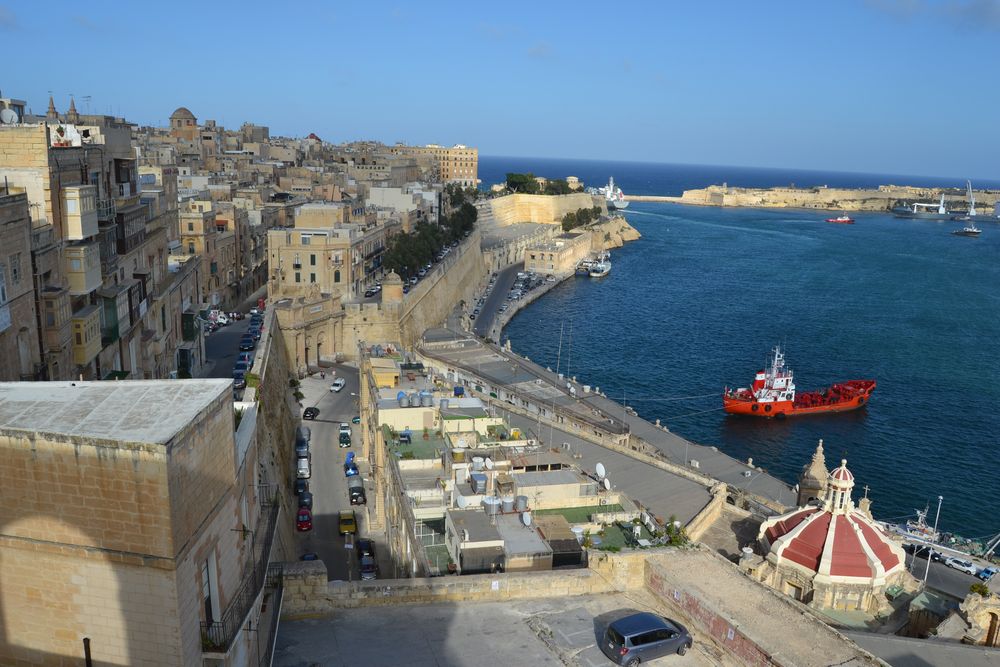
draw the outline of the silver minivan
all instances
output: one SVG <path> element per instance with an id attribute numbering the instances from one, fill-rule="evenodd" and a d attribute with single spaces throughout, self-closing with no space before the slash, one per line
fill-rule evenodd
<path id="1" fill-rule="evenodd" d="M 310 458 L 307 457 L 297 458 L 297 465 L 296 476 L 300 479 L 309 479 L 311 476 L 311 471 Z"/>
<path id="2" fill-rule="evenodd" d="M 633 667 L 660 657 L 672 654 L 684 655 L 694 642 L 691 635 L 683 625 L 647 612 L 640 612 L 617 620 L 611 623 L 606 630 L 600 648 L 605 655 L 618 665 Z"/>

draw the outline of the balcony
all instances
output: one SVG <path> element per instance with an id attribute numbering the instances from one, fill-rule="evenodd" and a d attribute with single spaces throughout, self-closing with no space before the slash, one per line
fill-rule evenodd
<path id="1" fill-rule="evenodd" d="M 113 221 L 116 217 L 117 209 L 114 199 L 108 198 L 103 199 L 98 199 L 96 207 L 98 218 L 102 221 Z"/>
<path id="2" fill-rule="evenodd" d="M 73 340 L 73 362 L 78 365 L 86 365 L 98 355 L 102 349 L 101 328 L 101 307 L 97 305 L 89 305 L 73 314 L 72 320 Z"/>
<path id="3" fill-rule="evenodd" d="M 98 221 L 96 187 L 90 185 L 83 185 L 79 186 L 67 186 L 62 188 L 64 219 L 63 231 L 67 240 L 76 241 L 89 239 L 98 234 Z"/>
<path id="4" fill-rule="evenodd" d="M 100 244 L 96 242 L 68 245 L 63 249 L 64 271 L 69 283 L 70 294 L 76 296 L 85 295 L 100 287 L 102 281 L 101 276 L 101 267 Z"/>
<path id="5" fill-rule="evenodd" d="M 226 606 L 220 621 L 209 623 L 201 622 L 204 653 L 223 654 L 228 652 L 245 623 L 248 615 L 263 591 L 265 585 L 268 581 L 268 568 L 275 529 L 280 508 L 277 498 L 261 496 L 261 512 L 256 525 L 251 534 L 253 541 L 251 560 L 246 566 L 241 584 Z"/>
<path id="6" fill-rule="evenodd" d="M 70 313 L 70 299 L 68 290 L 64 288 L 45 286 L 42 290 L 41 298 L 42 310 L 43 344 L 46 351 L 56 351 L 64 349 L 69 346 L 72 336 Z"/>

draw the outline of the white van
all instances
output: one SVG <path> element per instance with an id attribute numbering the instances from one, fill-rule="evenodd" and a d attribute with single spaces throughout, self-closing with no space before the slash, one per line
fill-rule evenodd
<path id="1" fill-rule="evenodd" d="M 311 467 L 309 458 L 297 458 L 297 467 L 296 476 L 300 479 L 309 479 L 311 476 Z"/>

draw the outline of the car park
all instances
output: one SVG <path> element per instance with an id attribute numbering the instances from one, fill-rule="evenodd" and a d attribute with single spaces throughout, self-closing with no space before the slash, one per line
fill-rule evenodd
<path id="1" fill-rule="evenodd" d="M 306 491 L 298 495 L 298 507 L 307 509 L 311 510 L 313 506 L 313 496 L 311 492 Z"/>
<path id="2" fill-rule="evenodd" d="M 296 529 L 301 532 L 312 530 L 312 515 L 309 509 L 301 508 L 297 511 L 296 520 Z"/>
<path id="3" fill-rule="evenodd" d="M 355 510 L 343 510 L 339 512 L 338 531 L 339 535 L 356 534 L 357 532 L 357 524 Z"/>
<path id="4" fill-rule="evenodd" d="M 330 391 L 335 392 L 340 392 L 346 385 L 346 381 L 342 378 L 338 378 L 330 385 Z"/>
<path id="5" fill-rule="evenodd" d="M 647 612 L 639 612 L 611 622 L 605 631 L 600 648 L 605 655 L 617 664 L 633 667 L 656 658 L 672 654 L 684 655 L 693 643 L 693 639 L 685 627 L 679 623 Z"/>
<path id="6" fill-rule="evenodd" d="M 314 420 L 319 414 L 319 409 L 313 406 L 305 408 L 303 412 L 303 419 L 308 420 Z"/>
<path id="7" fill-rule="evenodd" d="M 955 557 L 950 557 L 944 561 L 947 566 L 957 570 L 974 576 L 978 574 L 978 568 L 971 561 L 962 559 Z"/>

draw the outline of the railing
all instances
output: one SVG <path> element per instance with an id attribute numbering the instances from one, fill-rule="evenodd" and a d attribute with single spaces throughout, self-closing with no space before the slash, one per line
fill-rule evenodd
<path id="1" fill-rule="evenodd" d="M 220 621 L 209 623 L 201 622 L 203 646 L 204 651 L 227 653 L 234 639 L 242 627 L 250 610 L 260 594 L 267 579 L 269 559 L 280 505 L 276 500 L 262 497 L 262 514 L 253 534 L 255 544 L 250 562 L 245 570 L 246 574 L 238 590 L 231 599 L 224 612 Z"/>
<path id="2" fill-rule="evenodd" d="M 99 220 L 100 219 L 106 220 L 115 218 L 116 212 L 116 207 L 114 199 L 110 198 L 102 199 L 97 200 L 96 208 Z"/>
<path id="3" fill-rule="evenodd" d="M 270 595 L 271 617 L 264 639 L 263 650 L 259 656 L 258 665 L 262 667 L 270 667 L 279 623 L 283 591 L 282 566 L 278 564 L 271 564 L 267 570 L 267 579 L 265 585 L 266 593 Z"/>

